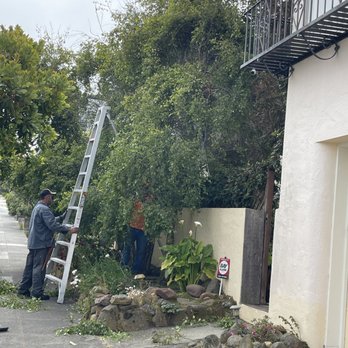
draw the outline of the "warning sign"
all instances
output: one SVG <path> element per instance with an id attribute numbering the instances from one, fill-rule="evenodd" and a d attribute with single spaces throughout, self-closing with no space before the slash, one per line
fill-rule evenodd
<path id="1" fill-rule="evenodd" d="M 224 279 L 228 279 L 229 275 L 230 267 L 230 259 L 225 257 L 224 258 L 220 258 L 218 266 L 217 274 L 217 278 Z"/>

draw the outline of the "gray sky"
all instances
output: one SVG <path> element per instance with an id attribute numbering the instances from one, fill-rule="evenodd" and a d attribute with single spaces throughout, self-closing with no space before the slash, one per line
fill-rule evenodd
<path id="1" fill-rule="evenodd" d="M 78 44 L 87 36 L 92 37 L 101 36 L 102 30 L 107 32 L 112 26 L 112 21 L 108 11 L 99 9 L 102 7 L 106 9 L 108 4 L 113 10 L 117 9 L 122 11 L 127 0 L 0 0 L 0 24 L 6 27 L 17 24 L 21 26 L 25 33 L 37 40 L 40 36 L 38 31 L 42 33 L 46 30 L 49 34 L 54 36 L 58 33 L 62 35 L 68 33 L 67 46 L 71 48 L 78 48 Z M 98 9 L 96 14 L 96 5 Z"/>

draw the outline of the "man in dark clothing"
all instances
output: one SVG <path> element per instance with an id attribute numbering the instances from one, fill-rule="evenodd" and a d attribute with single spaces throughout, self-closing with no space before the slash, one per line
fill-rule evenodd
<path id="1" fill-rule="evenodd" d="M 54 245 L 54 232 L 59 232 L 65 234 L 69 232 L 74 233 L 78 232 L 78 227 L 70 227 L 59 222 L 60 217 L 56 218 L 49 207 L 52 203 L 55 192 L 52 192 L 48 189 L 44 189 L 40 194 L 40 200 L 33 209 L 30 220 L 29 225 L 28 247 L 29 251 L 27 258 L 22 280 L 19 285 L 18 294 L 28 297 L 30 297 L 30 287 L 31 289 L 31 296 L 43 300 L 48 300 L 49 296 L 43 293 L 45 275 L 46 271 L 45 262 L 49 251 Z"/>

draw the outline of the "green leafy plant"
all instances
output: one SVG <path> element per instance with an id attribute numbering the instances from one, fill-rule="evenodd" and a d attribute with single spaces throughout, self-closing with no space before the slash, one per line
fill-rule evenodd
<path id="1" fill-rule="evenodd" d="M 166 301 L 162 301 L 160 304 L 161 310 L 163 313 L 174 314 L 178 312 L 179 310 L 178 306 L 174 303 L 173 303 Z"/>
<path id="2" fill-rule="evenodd" d="M 187 317 L 184 319 L 181 325 L 184 326 L 203 326 L 207 324 L 207 321 L 205 319 L 201 318 L 196 318 L 196 317 L 194 314 L 191 318 Z"/>
<path id="3" fill-rule="evenodd" d="M 219 326 L 225 329 L 229 329 L 234 325 L 235 321 L 235 319 L 229 316 L 225 316 L 225 317 L 218 319 L 217 323 L 218 325 Z"/>
<path id="4" fill-rule="evenodd" d="M 167 284 L 170 285 L 173 281 L 179 285 L 181 291 L 185 291 L 188 284 L 197 284 L 204 275 L 210 279 L 214 278 L 217 266 L 217 262 L 213 257 L 213 248 L 211 244 L 205 245 L 200 241 L 195 240 L 191 237 L 185 238 L 176 245 L 167 245 L 162 248 L 166 253 L 164 260 L 161 265 L 161 270 L 166 270 L 166 276 L 168 279 Z"/>
<path id="5" fill-rule="evenodd" d="M 81 320 L 78 324 L 68 327 L 59 329 L 56 331 L 56 335 L 86 335 L 103 336 L 117 340 L 123 340 L 127 338 L 128 334 L 124 332 L 115 332 L 100 322 L 87 320 Z"/>

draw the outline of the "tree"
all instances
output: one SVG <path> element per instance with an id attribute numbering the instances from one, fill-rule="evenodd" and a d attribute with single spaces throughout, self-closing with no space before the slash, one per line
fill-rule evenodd
<path id="1" fill-rule="evenodd" d="M 3 172 L 6 168 L 6 162 L 13 156 L 19 154 L 27 154 L 37 147 L 43 147 L 63 132 L 61 114 L 69 109 L 68 97 L 74 89 L 74 85 L 65 70 L 61 70 L 49 65 L 44 59 L 45 49 L 45 44 L 43 40 L 36 42 L 26 35 L 19 26 L 6 28 L 1 25 L 0 30 L 0 162 L 0 171 Z"/>

